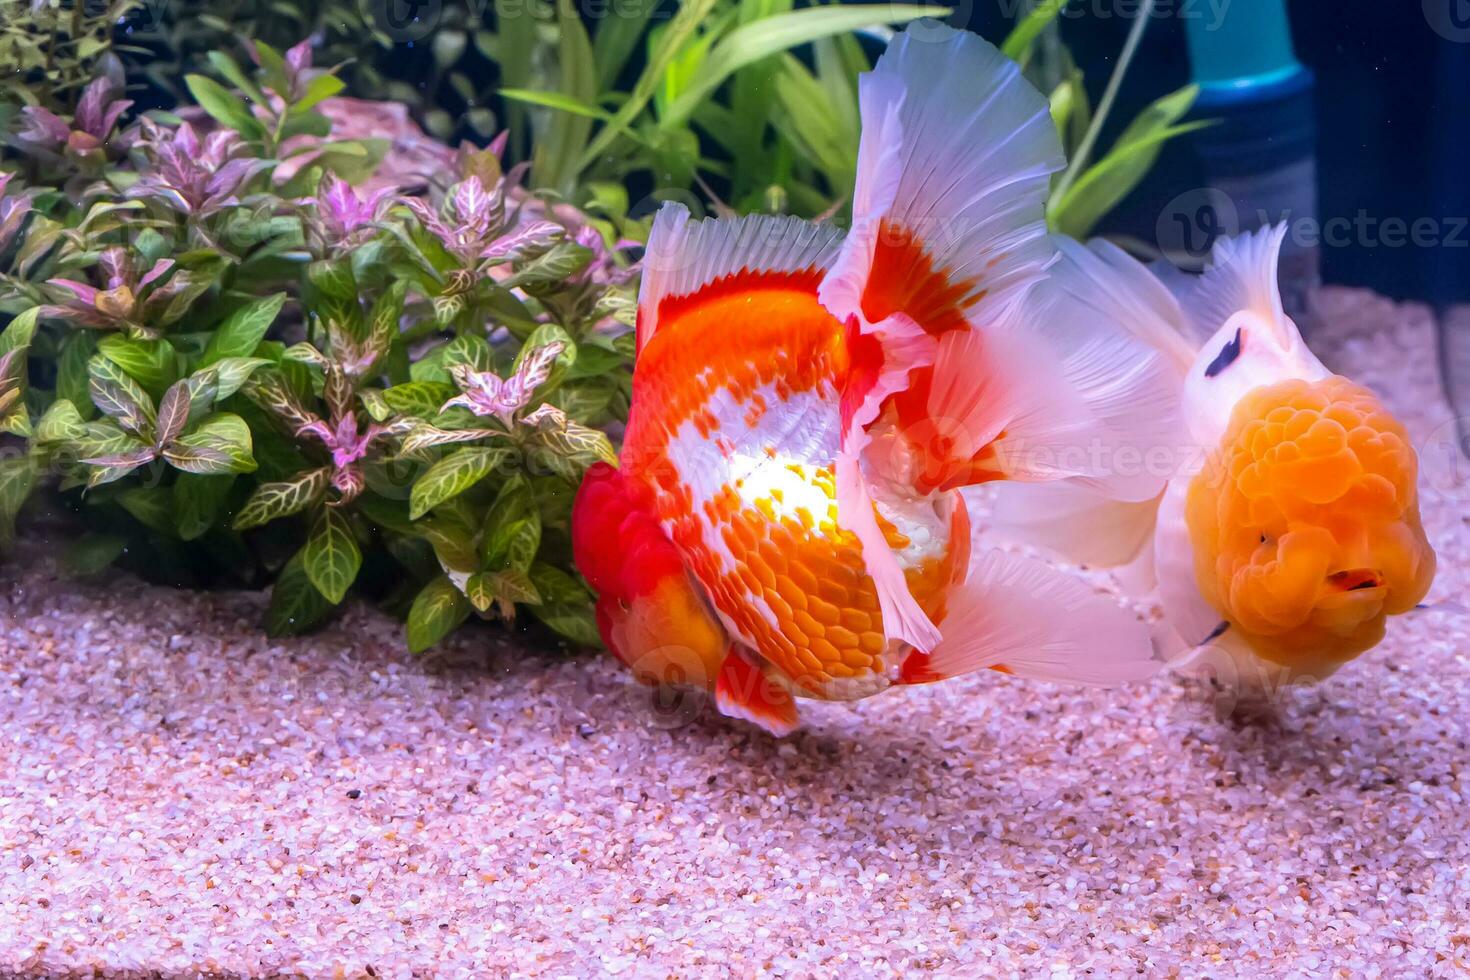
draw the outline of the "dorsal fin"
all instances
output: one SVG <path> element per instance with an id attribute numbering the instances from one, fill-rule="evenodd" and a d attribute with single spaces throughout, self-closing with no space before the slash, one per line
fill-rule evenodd
<path id="1" fill-rule="evenodd" d="M 1253 313 L 1272 328 L 1281 347 L 1288 350 L 1301 341 L 1283 309 L 1277 277 L 1279 254 L 1288 227 L 1283 223 L 1216 242 L 1212 250 L 1211 268 L 1202 275 L 1186 305 L 1191 310 L 1203 337 L 1212 337 L 1236 314 L 1243 311 Z"/>
<path id="2" fill-rule="evenodd" d="M 843 236 L 840 228 L 788 216 L 750 215 L 734 218 L 691 220 L 687 207 L 669 202 L 655 216 L 643 262 L 643 276 L 639 295 L 637 345 L 640 352 L 657 330 L 661 310 L 668 301 L 697 295 L 711 286 L 744 274 L 767 275 L 810 273 L 813 287 L 834 261 Z"/>

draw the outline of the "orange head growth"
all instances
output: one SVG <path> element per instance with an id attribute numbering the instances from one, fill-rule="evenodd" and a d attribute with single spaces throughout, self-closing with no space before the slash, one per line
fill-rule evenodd
<path id="1" fill-rule="evenodd" d="M 679 555 L 648 508 L 647 492 L 615 468 L 599 462 L 589 469 L 572 511 L 572 533 L 575 563 L 599 595 L 596 612 L 599 630 L 606 646 L 644 682 L 712 687 L 729 646 L 725 633 L 692 583 Z"/>
<path id="2" fill-rule="evenodd" d="M 1221 445 L 1189 487 L 1186 511 L 1199 588 L 1260 656 L 1304 674 L 1322 676 L 1376 644 L 1383 637 L 1386 615 L 1408 612 L 1424 598 L 1434 574 L 1435 558 L 1422 529 L 1417 500 L 1417 458 L 1404 429 L 1372 392 L 1338 375 L 1315 382 L 1293 379 L 1259 387 L 1238 401 Z"/>

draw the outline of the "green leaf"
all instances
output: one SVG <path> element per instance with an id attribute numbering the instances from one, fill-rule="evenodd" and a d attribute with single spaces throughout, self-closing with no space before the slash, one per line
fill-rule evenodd
<path id="1" fill-rule="evenodd" d="M 203 475 L 182 473 L 173 486 L 174 516 L 175 526 L 181 538 L 186 541 L 198 539 L 215 526 L 235 479 L 234 474 L 218 475 Z"/>
<path id="2" fill-rule="evenodd" d="M 468 618 L 472 609 L 471 603 L 445 575 L 430 581 L 416 596 L 409 611 L 407 626 L 407 642 L 412 653 L 421 653 L 438 643 Z"/>
<path id="3" fill-rule="evenodd" d="M 226 127 L 235 130 L 248 140 L 260 140 L 266 135 L 263 126 L 251 113 L 247 104 L 237 96 L 207 77 L 195 74 L 185 76 L 185 82 L 195 102 L 212 117 Z"/>
<path id="4" fill-rule="evenodd" d="M 19 350 L 29 348 L 37 328 L 40 308 L 31 307 L 15 317 L 0 334 L 0 356 Z"/>
<path id="5" fill-rule="evenodd" d="M 236 310 L 215 329 L 205 350 L 200 366 L 209 366 L 222 359 L 232 357 L 247 358 L 252 355 L 281 311 L 286 298 L 286 293 L 280 293 L 250 302 Z"/>
<path id="6" fill-rule="evenodd" d="M 822 38 L 892 23 L 899 23 L 923 17 L 945 17 L 950 11 L 944 8 L 897 4 L 843 5 L 806 8 L 763 18 L 741 25 L 720 40 L 703 60 L 694 76 L 658 122 L 666 130 L 684 125 L 699 105 L 704 101 L 739 68 L 796 46 Z"/>
<path id="7" fill-rule="evenodd" d="M 90 399 L 89 385 L 88 362 L 95 352 L 96 342 L 93 334 L 85 331 L 73 331 L 62 344 L 58 357 L 56 387 L 56 395 L 73 403 L 84 421 L 92 417 L 96 410 Z"/>
<path id="8" fill-rule="evenodd" d="M 417 423 L 402 440 L 400 448 L 402 456 L 412 456 L 429 447 L 477 441 L 490 438 L 508 438 L 507 433 L 496 429 L 478 428 L 448 430 L 439 428 L 427 423 Z"/>
<path id="9" fill-rule="evenodd" d="M 32 460 L 27 456 L 17 456 L 0 459 L 0 548 L 10 548 L 15 539 L 15 520 L 34 484 L 36 473 Z"/>
<path id="10" fill-rule="evenodd" d="M 306 573 L 302 552 L 297 552 L 281 570 L 272 589 L 266 621 L 267 634 L 276 637 L 301 634 L 317 627 L 328 618 L 334 607 L 315 587 Z"/>
<path id="11" fill-rule="evenodd" d="M 1171 113 L 1186 113 L 1198 88 L 1190 86 L 1160 100 L 1139 116 L 1121 136 L 1111 150 L 1057 198 L 1053 198 L 1048 209 L 1048 220 L 1053 231 L 1081 240 L 1087 238 L 1096 224 L 1140 183 L 1155 163 L 1164 143 L 1175 137 L 1212 125 L 1208 120 L 1172 125 L 1168 123 Z M 1186 96 L 1188 101 L 1180 109 L 1181 96 Z"/>
<path id="12" fill-rule="evenodd" d="M 1042 0 L 1017 23 L 1001 45 L 1001 51 L 1009 58 L 1023 64 L 1028 60 L 1033 46 L 1042 33 L 1059 15 L 1067 4 L 1069 0 Z"/>
<path id="13" fill-rule="evenodd" d="M 626 62 L 637 46 L 650 18 L 658 4 L 658 0 L 639 0 L 619 7 L 618 16 L 602 18 L 598 24 L 593 44 L 599 91 L 611 91 Z"/>
<path id="14" fill-rule="evenodd" d="M 531 568 L 528 574 L 545 601 L 576 604 L 587 604 L 592 596 L 576 577 L 552 565 L 542 562 L 537 562 Z"/>
<path id="15" fill-rule="evenodd" d="M 362 561 L 362 555 L 349 520 L 339 508 L 327 507 L 322 510 L 302 552 L 303 563 L 307 576 L 319 592 L 334 604 L 340 603 L 359 573 Z"/>
<path id="16" fill-rule="evenodd" d="M 442 567 L 446 570 L 468 575 L 480 569 L 476 545 L 476 529 L 463 517 L 445 508 L 419 520 L 413 524 L 413 531 L 430 543 Z"/>
<path id="17" fill-rule="evenodd" d="M 333 260 L 318 260 L 308 265 L 307 274 L 313 287 L 326 297 L 339 302 L 351 301 L 352 306 L 356 308 L 359 289 L 354 276 L 350 259 L 345 257 Z"/>
<path id="18" fill-rule="evenodd" d="M 440 363 L 447 369 L 456 366 L 465 366 L 479 372 L 491 371 L 493 364 L 493 354 L 489 345 L 483 337 L 465 333 L 446 344 Z"/>
<path id="19" fill-rule="evenodd" d="M 607 435 L 601 431 L 568 420 L 563 424 L 551 422 L 537 430 L 538 440 L 551 451 L 566 459 L 579 464 L 585 468 L 600 460 L 617 466 L 617 456 Z"/>
<path id="20" fill-rule="evenodd" d="M 340 93 L 345 87 L 345 82 L 334 75 L 322 74 L 311 80 L 307 85 L 303 96 L 290 107 L 294 113 L 301 113 L 309 110 L 325 100 Z"/>
<path id="21" fill-rule="evenodd" d="M 435 382 L 415 381 L 386 388 L 382 394 L 384 400 L 395 412 L 426 418 L 436 418 L 443 404 L 456 395 L 457 391 L 452 385 Z"/>
<path id="22" fill-rule="evenodd" d="M 514 614 L 514 605 L 519 604 L 535 605 L 542 600 L 527 574 L 517 568 L 496 572 L 488 571 L 475 574 L 466 581 L 465 594 L 475 608 L 481 612 L 487 612 L 492 605 L 498 606 L 502 615 L 508 618 Z"/>
<path id="23" fill-rule="evenodd" d="M 251 452 L 251 432 L 242 418 L 231 413 L 217 413 L 207 417 L 192 430 L 163 449 L 162 456 L 175 467 L 185 472 L 204 474 L 244 473 L 257 468 Z"/>
<path id="24" fill-rule="evenodd" d="M 417 519 L 438 505 L 464 492 L 508 462 L 515 455 L 513 450 L 503 447 L 465 447 L 447 455 L 436 463 L 414 483 L 411 493 L 410 518 Z"/>
<path id="25" fill-rule="evenodd" d="M 548 117 L 538 133 L 533 154 L 532 181 L 536 185 L 568 192 L 572 190 L 579 167 L 578 160 L 586 146 L 593 120 L 584 116 L 559 112 Z M 555 0 L 558 30 L 559 94 L 574 102 L 588 104 L 595 101 L 598 92 L 595 62 L 591 43 L 574 0 Z"/>
<path id="26" fill-rule="evenodd" d="M 105 414 L 114 419 L 126 430 L 151 442 L 156 421 L 156 408 L 151 398 L 133 378 L 112 361 L 100 355 L 94 355 L 88 363 L 89 387 L 92 403 Z"/>
<path id="27" fill-rule="evenodd" d="M 330 483 L 331 471 L 327 466 L 303 474 L 291 480 L 266 483 L 258 487 L 235 517 L 231 527 L 237 530 L 244 530 L 260 526 L 280 518 L 300 513 L 320 501 L 324 496 Z"/>
<path id="28" fill-rule="evenodd" d="M 174 517 L 175 507 L 171 488 L 155 486 L 135 486 L 118 493 L 117 501 L 129 514 L 149 529 L 167 537 L 173 537 L 177 532 Z"/>
<path id="29" fill-rule="evenodd" d="M 85 535 L 66 548 L 61 557 L 61 565 L 72 576 L 83 577 L 97 574 L 109 567 L 126 549 L 127 539 L 120 535 L 95 533 Z"/>
<path id="30" fill-rule="evenodd" d="M 484 549 L 485 562 L 490 568 L 511 569 L 525 571 L 533 564 L 540 546 L 542 530 L 539 513 L 533 511 L 522 518 L 488 528 L 487 544 Z"/>
<path id="31" fill-rule="evenodd" d="M 581 647 L 598 648 L 602 645 L 592 605 L 586 602 L 576 603 L 549 601 L 528 607 L 533 616 L 564 638 Z"/>
<path id="32" fill-rule="evenodd" d="M 239 89 L 254 102 L 262 104 L 266 102 L 265 96 L 234 59 L 221 51 L 209 51 L 206 56 L 210 63 L 219 74 Z"/>
<path id="33" fill-rule="evenodd" d="M 685 0 L 667 25 L 662 27 L 648 57 L 647 62 L 632 91 L 615 113 L 612 119 L 601 128 L 577 161 L 573 173 L 580 173 L 600 159 L 620 137 L 624 137 L 644 110 L 661 83 L 666 72 L 717 7 L 717 0 Z"/>
<path id="34" fill-rule="evenodd" d="M 188 380 L 191 399 L 191 413 L 210 407 L 216 402 L 229 397 L 242 388 L 256 370 L 270 363 L 267 359 L 248 357 L 226 357 L 203 369 L 195 372 Z"/>
<path id="35" fill-rule="evenodd" d="M 542 255 L 519 267 L 515 273 L 499 283 L 502 287 L 511 288 L 564 283 L 566 279 L 586 267 L 594 255 L 589 248 L 574 242 L 561 242 Z"/>
<path id="36" fill-rule="evenodd" d="M 559 110 L 592 119 L 607 121 L 612 119 L 612 114 L 592 104 L 565 94 L 524 89 L 507 88 L 498 90 L 499 96 L 528 104 Z"/>
<path id="37" fill-rule="evenodd" d="M 53 444 L 66 443 L 82 438 L 86 433 L 84 422 L 73 403 L 66 399 L 60 398 L 51 404 L 37 422 L 34 433 L 34 441 L 38 444 Z"/>
<path id="38" fill-rule="evenodd" d="M 121 368 L 145 388 L 158 393 L 168 387 L 178 376 L 178 353 L 167 340 L 149 340 L 135 339 L 114 333 L 104 336 L 98 343 L 99 352 Z"/>

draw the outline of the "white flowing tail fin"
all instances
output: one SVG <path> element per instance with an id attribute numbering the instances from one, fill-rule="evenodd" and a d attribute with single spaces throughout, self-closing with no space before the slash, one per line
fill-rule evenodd
<path id="1" fill-rule="evenodd" d="M 913 684 L 934 681 L 988 668 L 1037 679 L 1099 685 L 1109 685 L 1148 678 L 1164 665 L 1154 654 L 1151 629 L 1136 616 L 1082 581 L 1041 561 L 993 550 L 977 557 L 967 581 L 952 594 L 944 625 L 944 638 L 930 654 L 913 653 L 902 667 L 902 680 Z"/>
<path id="2" fill-rule="evenodd" d="M 872 426 L 889 398 L 913 390 L 912 401 L 927 406 L 929 380 L 914 377 L 937 363 L 943 335 L 997 319 L 1038 279 L 1053 254 L 1046 238 L 1044 205 L 1050 175 L 1065 163 L 1046 99 L 1022 78 L 1016 65 L 981 38 L 926 21 L 894 39 L 873 72 L 859 80 L 863 128 L 854 201 L 853 229 L 818 294 L 826 307 L 850 328 L 853 371 L 842 405 L 844 435 L 837 476 L 840 519 L 862 539 L 866 568 L 877 586 L 887 635 L 927 650 L 938 641 L 938 631 L 913 599 L 875 517 L 862 459 Z"/>

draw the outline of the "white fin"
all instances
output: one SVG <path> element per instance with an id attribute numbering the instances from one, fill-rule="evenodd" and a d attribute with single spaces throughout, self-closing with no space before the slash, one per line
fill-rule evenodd
<path id="1" fill-rule="evenodd" d="M 875 420 L 883 400 L 907 387 L 910 371 L 935 363 L 937 332 L 997 317 L 1033 284 L 1053 254 L 1046 240 L 1044 204 L 1051 173 L 1065 165 L 1046 99 L 1020 77 L 1018 66 L 977 36 L 926 21 L 895 37 L 873 70 L 859 80 L 862 129 L 853 212 L 853 229 L 818 294 L 836 318 L 875 338 L 882 349 L 882 367 L 844 394 L 844 436 L 837 471 L 839 517 L 861 539 L 866 568 L 877 587 L 887 636 L 926 650 L 939 633 L 914 599 L 872 513 L 872 499 L 859 457 L 868 444 L 865 428 Z M 938 280 L 951 284 L 953 295 L 935 295 Z"/>
<path id="2" fill-rule="evenodd" d="M 1276 329 L 1289 323 L 1282 306 L 1277 278 L 1280 248 L 1288 227 L 1283 223 L 1215 242 L 1212 252 L 1210 268 L 1198 281 L 1190 298 L 1190 309 L 1202 333 L 1211 337 L 1239 312 L 1251 312 Z M 1299 336 L 1288 336 L 1283 332 L 1278 338 L 1280 346 L 1285 347 L 1300 340 Z"/>
<path id="3" fill-rule="evenodd" d="M 1045 484 L 996 483 L 991 522 L 987 534 L 994 540 L 1038 547 L 1074 564 L 1113 569 L 1136 561 L 1146 552 L 1150 552 L 1159 501 L 1116 502 L 1088 487 L 1072 482 Z"/>
<path id="4" fill-rule="evenodd" d="M 1136 616 L 1082 581 L 1041 561 L 992 550 L 977 557 L 966 583 L 952 592 L 943 624 L 944 639 L 929 655 L 927 670 L 938 677 L 948 677 L 999 666 L 1016 675 L 1046 680 L 1106 685 L 1148 678 L 1163 665 L 1154 656 L 1150 628 Z"/>
<path id="5" fill-rule="evenodd" d="M 751 215 L 734 218 L 691 220 L 686 207 L 668 202 L 656 215 L 645 252 L 638 304 L 638 347 L 640 351 L 657 329 L 659 305 L 667 298 L 691 295 L 724 278 L 744 271 L 759 272 L 796 272 L 827 269 L 835 259 L 843 232 L 836 227 L 787 216 Z"/>
<path id="6" fill-rule="evenodd" d="M 1192 472 L 1175 477 L 1170 484 L 1160 505 L 1155 540 L 1155 565 L 1160 599 L 1167 622 L 1180 637 L 1183 650 L 1192 650 L 1208 642 L 1217 632 L 1223 618 L 1221 613 L 1204 598 L 1197 585 L 1193 547 L 1185 517 L 1185 505 Z"/>
<path id="7" fill-rule="evenodd" d="M 921 244 L 934 269 L 943 271 L 951 282 L 974 280 L 975 286 L 962 301 L 967 313 L 980 322 L 1028 289 L 1053 255 L 1045 236 L 1045 199 L 1051 173 L 1066 165 L 1046 98 L 1021 77 L 1017 65 L 980 37 L 925 20 L 892 40 L 872 72 L 859 79 L 863 127 L 854 200 L 852 233 L 822 291 L 822 299 L 841 320 L 857 314 L 865 329 L 876 325 L 863 316 L 862 297 L 874 277 L 902 278 L 906 269 L 874 268 L 880 221 L 907 230 Z"/>
<path id="8" fill-rule="evenodd" d="M 1103 239 L 1092 239 L 1085 247 L 1070 238 L 1057 235 L 1051 238 L 1063 257 L 1049 272 L 1048 281 L 1053 281 L 1077 303 L 1091 310 L 1096 317 L 1114 325 L 1161 353 L 1175 366 L 1181 378 L 1193 363 L 1201 340 L 1173 292 L 1148 268 L 1122 249 Z"/>
<path id="9" fill-rule="evenodd" d="M 1033 411 L 1008 423 L 995 448 L 1007 461 L 1007 475 L 1020 480 L 1044 480 L 1076 476 L 1113 499 L 1136 501 L 1155 498 L 1177 468 L 1188 441 L 1180 414 L 1180 373 L 1165 355 L 1126 335 L 1111 322 L 1091 315 L 1065 295 L 1038 292 L 1036 304 L 1028 303 L 1028 314 L 1051 349 L 1034 355 L 1029 373 L 1019 374 L 1020 364 L 1007 368 L 1006 375 L 1032 391 Z M 1027 457 L 1035 457 L 1037 465 L 1026 465 Z"/>
<path id="10" fill-rule="evenodd" d="M 1331 374 L 1307 347 L 1298 330 L 1282 309 L 1277 278 L 1278 252 L 1287 230 L 1284 224 L 1218 242 L 1214 250 L 1212 268 L 1203 275 L 1186 305 L 1209 333 L 1185 382 L 1183 405 L 1186 422 L 1194 441 L 1210 449 L 1217 445 L 1226 430 L 1234 406 L 1249 390 L 1289 378 L 1320 380 Z"/>

